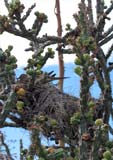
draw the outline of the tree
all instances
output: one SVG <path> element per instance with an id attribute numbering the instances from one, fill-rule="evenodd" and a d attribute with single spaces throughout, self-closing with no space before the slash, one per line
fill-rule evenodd
<path id="1" fill-rule="evenodd" d="M 26 21 L 35 5 L 34 3 L 23 16 L 25 6 L 18 0 L 13 0 L 10 2 L 4 0 L 8 11 L 8 15 L 0 16 L 0 32 L 2 35 L 4 31 L 25 38 L 30 41 L 30 48 L 26 49 L 26 51 L 33 51 L 32 58 L 28 60 L 28 64 L 25 68 L 26 73 L 21 75 L 17 80 L 15 77 L 16 59 L 17 58 L 11 55 L 12 46 L 10 46 L 4 51 L 0 49 L 0 90 L 1 88 L 0 97 L 1 101 L 0 108 L 1 109 L 0 116 L 0 127 L 19 127 L 31 131 L 31 144 L 29 149 L 24 149 L 22 141 L 20 139 L 20 160 L 33 160 L 37 156 L 42 160 L 70 159 L 77 160 L 109 160 L 113 159 L 113 152 L 112 154 L 113 146 L 112 141 L 109 140 L 109 132 L 113 135 L 113 130 L 109 123 L 110 116 L 113 117 L 112 106 L 112 89 L 110 75 L 113 68 L 113 63 L 108 61 L 112 55 L 113 43 L 105 54 L 103 48 L 101 47 L 113 39 L 113 25 L 105 31 L 106 20 L 111 20 L 108 16 L 113 9 L 113 2 L 111 2 L 110 6 L 106 7 L 103 0 L 96 0 L 96 22 L 94 19 L 92 5 L 92 0 L 81 0 L 78 13 L 73 15 L 75 20 L 76 20 L 77 24 L 76 28 L 72 29 L 70 24 L 67 24 L 67 33 L 62 37 L 44 35 L 39 38 L 39 33 L 44 22 L 47 23 L 47 16 L 43 13 L 35 12 L 35 19 L 31 28 L 27 29 L 24 22 Z M 51 82 L 56 79 L 63 79 L 66 77 L 56 77 L 53 71 L 47 73 L 42 71 L 42 68 L 48 59 L 54 57 L 55 52 L 50 47 L 45 53 L 45 48 L 53 44 L 59 44 L 57 48 L 60 54 L 75 54 L 75 73 L 80 76 L 80 98 L 74 97 L 64 93 L 49 82 Z M 96 81 L 101 91 L 100 97 L 96 100 L 91 94 L 90 89 L 94 82 Z M 54 141 L 59 145 L 53 146 L 43 146 L 41 143 L 40 133 Z M 1 154 L 0 157 L 8 157 L 9 159 L 13 159 L 8 148 L 7 144 L 4 143 L 4 137 L 1 132 L 0 138 L 1 144 L 5 147 L 7 155 Z M 62 140 L 68 145 L 62 146 L 58 144 L 58 140 Z M 7 120 L 8 117 L 11 121 L 10 124 Z"/>

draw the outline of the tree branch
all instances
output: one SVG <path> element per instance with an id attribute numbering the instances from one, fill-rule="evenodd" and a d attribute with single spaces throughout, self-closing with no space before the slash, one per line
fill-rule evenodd
<path id="1" fill-rule="evenodd" d="M 72 49 L 68 49 L 58 48 L 55 50 L 61 50 L 59 51 L 63 54 L 75 54 L 73 50 Z"/>
<path id="2" fill-rule="evenodd" d="M 111 33 L 113 30 L 113 25 L 101 36 L 104 38 L 106 38 L 110 33 L 111 35 Z"/>
<path id="3" fill-rule="evenodd" d="M 99 15 L 102 15 L 104 10 L 104 3 L 100 0 L 96 0 L 96 5 L 97 3 L 96 7 L 97 19 L 101 16 Z"/>
<path id="4" fill-rule="evenodd" d="M 105 23 L 105 19 L 110 19 L 106 16 L 113 10 L 113 1 L 110 7 L 104 12 L 104 4 L 101 0 L 97 0 L 97 32 L 98 30 L 97 36 L 97 40 L 101 40 L 103 36 L 102 33 L 104 29 Z M 104 41 L 103 39 L 103 42 L 100 46 L 104 45 L 103 44 L 104 42 L 104 44 L 111 40 L 112 39 L 108 39 L 108 41 L 106 40 Z"/>
<path id="5" fill-rule="evenodd" d="M 109 130 L 112 135 L 113 135 L 113 127 L 112 129 L 111 125 L 109 125 Z"/>
<path id="6" fill-rule="evenodd" d="M 4 0 L 5 5 L 8 11 L 9 11 L 9 5 L 8 0 Z"/>
<path id="7" fill-rule="evenodd" d="M 113 34 L 111 34 L 111 35 L 107 37 L 103 40 L 99 42 L 99 46 L 102 46 L 108 42 L 113 38 Z"/>
<path id="8" fill-rule="evenodd" d="M 1 131 L 0 133 L 0 141 L 1 143 L 5 148 L 7 155 L 9 158 L 9 159 L 13 160 L 12 156 L 11 155 L 10 150 L 7 144 L 5 143 L 3 134 L 2 133 Z"/>
<path id="9" fill-rule="evenodd" d="M 113 69 L 113 64 L 111 65 L 107 68 L 108 72 L 111 72 Z"/>
<path id="10" fill-rule="evenodd" d="M 94 25 L 93 15 L 92 4 L 92 0 L 88 0 L 88 6 L 87 10 L 88 14 L 91 27 L 91 29 Z"/>
<path id="11" fill-rule="evenodd" d="M 57 33 L 58 37 L 62 37 L 62 25 L 60 11 L 60 1 L 58 0 L 56 0 L 56 2 L 55 6 L 56 12 L 55 12 L 57 20 L 58 26 Z M 63 55 L 60 50 L 59 52 L 58 50 L 58 54 L 59 68 L 59 77 L 64 77 L 64 64 Z M 61 78 L 58 82 L 58 85 L 59 89 L 63 90 L 63 84 L 64 80 L 62 79 Z M 58 42 L 58 47 L 60 47 L 60 45 Z"/>
<path id="12" fill-rule="evenodd" d="M 106 59 L 108 59 L 111 55 L 113 51 L 113 44 L 112 44 L 108 51 L 106 55 Z"/>
<path id="13" fill-rule="evenodd" d="M 16 97 L 15 93 L 12 91 L 9 95 L 9 97 L 3 107 L 5 109 L 3 111 L 0 115 L 0 126 L 1 128 L 6 119 L 9 113 L 14 106 L 14 104 Z"/>
<path id="14" fill-rule="evenodd" d="M 20 124 L 10 123 L 4 122 L 2 126 L 2 128 L 5 127 L 12 127 L 19 128 L 23 128 L 21 124 L 19 125 Z"/>
<path id="15" fill-rule="evenodd" d="M 113 2 L 111 0 L 111 5 L 105 12 L 106 16 L 107 15 L 113 10 Z"/>
<path id="16" fill-rule="evenodd" d="M 29 16 L 32 11 L 36 6 L 36 3 L 35 3 L 29 8 L 28 9 L 26 13 L 22 18 L 23 19 L 21 19 L 23 23 Z"/>

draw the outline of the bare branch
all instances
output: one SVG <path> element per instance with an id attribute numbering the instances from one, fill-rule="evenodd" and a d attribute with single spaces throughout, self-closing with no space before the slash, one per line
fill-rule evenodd
<path id="1" fill-rule="evenodd" d="M 32 29 L 33 31 L 34 29 L 34 34 L 36 37 L 39 33 L 43 24 L 43 22 L 40 22 L 36 17 L 36 19 L 33 24 Z"/>
<path id="2" fill-rule="evenodd" d="M 11 110 L 14 106 L 13 107 L 16 97 L 14 96 L 16 96 L 14 92 L 11 92 L 9 95 L 9 97 L 4 105 L 4 109 L 2 113 L 0 115 L 0 126 L 2 126 L 5 121 L 7 117 L 7 116 Z"/>
<path id="3" fill-rule="evenodd" d="M 20 17 L 18 17 L 18 19 L 17 24 L 22 32 L 22 33 L 27 32 L 26 28 L 22 21 Z"/>
<path id="4" fill-rule="evenodd" d="M 11 155 L 10 150 L 8 146 L 5 142 L 4 137 L 1 131 L 0 134 L 0 141 L 3 146 L 4 146 L 8 157 L 12 160 L 13 160 L 12 156 Z"/>
<path id="5" fill-rule="evenodd" d="M 104 2 L 103 2 L 100 0 L 96 0 L 96 5 L 97 3 L 96 7 L 97 19 L 101 16 L 99 15 L 102 15 L 104 11 Z"/>
<path id="6" fill-rule="evenodd" d="M 5 5 L 8 11 L 9 11 L 9 5 L 8 0 L 4 0 Z"/>
<path id="7" fill-rule="evenodd" d="M 97 32 L 98 30 L 97 38 L 98 40 L 102 39 L 103 36 L 102 33 L 104 29 L 105 23 L 105 19 L 109 19 L 110 20 L 107 16 L 113 9 L 113 2 L 111 5 L 104 13 L 104 3 L 100 1 L 102 0 L 97 0 Z M 106 40 L 104 44 L 107 43 Z M 112 39 L 107 40 L 109 41 Z"/>
<path id="8" fill-rule="evenodd" d="M 10 123 L 4 122 L 4 125 L 3 123 L 2 128 L 5 127 L 13 127 L 18 128 L 22 127 L 22 125 L 14 124 L 15 123 Z"/>
<path id="9" fill-rule="evenodd" d="M 97 81 L 102 92 L 104 89 L 104 84 L 103 86 L 104 78 L 102 72 L 100 69 L 100 65 L 98 64 L 99 65 L 95 65 L 93 64 L 94 73 L 97 79 Z"/>
<path id="10" fill-rule="evenodd" d="M 112 135 L 113 135 L 113 127 L 112 129 L 111 125 L 109 125 L 109 130 Z"/>
<path id="11" fill-rule="evenodd" d="M 23 126 L 24 128 L 24 125 L 22 121 L 22 118 L 20 119 L 15 116 L 15 115 L 10 114 L 6 117 L 11 118 L 9 119 L 15 123 L 10 124 L 13 126 L 13 124 L 18 126 L 17 127 Z M 4 122 L 4 125 L 8 125 L 9 123 Z"/>
<path id="12" fill-rule="evenodd" d="M 101 36 L 104 38 L 106 38 L 110 33 L 111 35 L 111 33 L 113 30 L 113 25 Z"/>
<path id="13" fill-rule="evenodd" d="M 89 18 L 90 24 L 92 28 L 94 24 L 93 15 L 92 4 L 92 0 L 88 0 L 88 9 L 87 7 L 88 11 L 87 10 L 89 17 Z"/>
<path id="14" fill-rule="evenodd" d="M 47 42 L 53 44 L 58 43 L 65 42 L 65 39 L 63 38 L 58 37 L 54 36 L 49 36 L 45 35 L 41 38 L 39 37 L 35 40 L 39 43 L 43 43 Z"/>
<path id="15" fill-rule="evenodd" d="M 106 10 L 105 14 L 108 15 L 113 9 L 113 2 L 111 2 L 111 6 Z"/>
<path id="16" fill-rule="evenodd" d="M 55 50 L 60 50 L 62 54 L 75 54 L 73 50 L 72 49 L 68 49 L 58 48 Z"/>
<path id="17" fill-rule="evenodd" d="M 113 34 L 111 34 L 111 35 L 107 37 L 103 40 L 99 42 L 99 46 L 102 46 L 107 43 L 113 38 Z"/>
<path id="18" fill-rule="evenodd" d="M 17 29 L 13 26 L 11 26 L 5 30 L 7 31 L 7 32 L 15 35 L 18 36 L 25 38 L 29 40 L 33 39 L 32 38 L 31 34 L 29 32 L 25 33 L 27 32 L 22 33 L 21 31 Z"/>
<path id="19" fill-rule="evenodd" d="M 113 44 L 112 44 L 108 51 L 106 55 L 106 59 L 108 59 L 111 55 L 113 51 Z"/>
<path id="20" fill-rule="evenodd" d="M 23 22 L 27 19 L 34 8 L 35 8 L 36 4 L 35 2 L 27 11 L 26 13 L 22 18 L 22 22 Z"/>
<path id="21" fill-rule="evenodd" d="M 21 154 L 21 152 L 23 149 L 23 142 L 21 138 L 20 141 L 20 160 L 24 160 L 23 154 Z"/>

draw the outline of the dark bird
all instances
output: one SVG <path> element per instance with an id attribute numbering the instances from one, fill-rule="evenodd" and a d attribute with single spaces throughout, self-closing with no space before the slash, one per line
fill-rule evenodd
<path id="1" fill-rule="evenodd" d="M 109 64 L 108 62 L 109 66 L 113 65 L 113 62 L 109 62 Z"/>
<path id="2" fill-rule="evenodd" d="M 51 74 L 54 72 L 52 71 L 48 73 L 47 72 L 43 72 L 35 81 L 35 85 L 37 83 L 41 83 L 39 82 L 44 83 L 48 83 L 55 80 L 63 79 L 70 78 L 68 77 L 55 77 L 56 74 Z"/>

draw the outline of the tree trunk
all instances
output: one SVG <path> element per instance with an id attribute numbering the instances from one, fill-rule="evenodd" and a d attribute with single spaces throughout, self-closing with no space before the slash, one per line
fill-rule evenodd
<path id="1" fill-rule="evenodd" d="M 56 10 L 55 14 L 56 14 L 58 26 L 57 33 L 58 37 L 62 37 L 62 24 L 61 20 L 60 7 L 60 1 L 58 0 L 56 0 L 55 8 Z M 64 77 L 64 67 L 63 54 L 61 52 L 61 44 L 58 43 L 58 47 L 59 49 L 58 54 L 59 68 L 59 77 Z M 58 86 L 59 89 L 63 90 L 63 79 L 59 79 Z"/>

